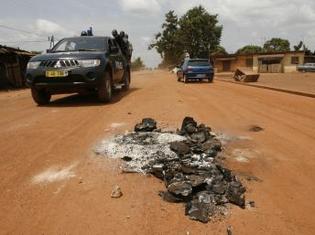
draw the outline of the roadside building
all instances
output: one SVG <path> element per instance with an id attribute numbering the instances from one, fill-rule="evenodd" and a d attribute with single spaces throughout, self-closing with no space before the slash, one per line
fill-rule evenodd
<path id="1" fill-rule="evenodd" d="M 302 64 L 308 59 L 313 59 L 309 57 L 306 58 L 304 51 L 295 52 L 291 51 L 278 53 L 280 52 L 249 54 L 238 54 L 218 55 L 211 58 L 214 64 L 215 68 L 217 72 L 234 72 L 238 68 L 245 67 L 251 69 L 255 72 L 264 73 L 282 73 L 293 72 L 297 71 L 297 65 Z"/>
<path id="2" fill-rule="evenodd" d="M 0 89 L 12 87 L 16 88 L 20 88 L 25 86 L 25 73 L 27 64 L 30 58 L 35 55 L 30 52 L 23 50 L 19 49 L 0 45 Z"/>

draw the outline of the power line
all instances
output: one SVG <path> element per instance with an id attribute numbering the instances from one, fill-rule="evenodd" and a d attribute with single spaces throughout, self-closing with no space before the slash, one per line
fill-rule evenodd
<path id="1" fill-rule="evenodd" d="M 48 40 L 28 40 L 12 41 L 0 42 L 2 44 L 12 44 L 29 43 L 41 43 L 49 41 L 50 43 L 50 48 L 55 45 L 54 41 L 59 39 L 54 38 L 54 35 L 53 35 L 49 37 L 48 36 Z M 34 32 L 31 32 L 26 30 L 13 27 L 1 24 L 0 23 L 0 28 L 4 28 L 10 30 L 11 30 L 28 34 L 36 35 L 42 37 L 44 37 L 43 36 Z"/>
<path id="2" fill-rule="evenodd" d="M 49 42 L 46 40 L 28 40 L 26 41 L 11 41 L 1 42 L 0 40 L 0 43 L 4 44 L 5 43 L 32 43 L 45 42 Z"/>
<path id="3" fill-rule="evenodd" d="M 15 41 L 11 41 L 1 42 L 0 40 L 0 44 L 14 44 L 31 43 L 45 43 L 50 42 L 50 48 L 52 48 L 54 46 L 55 42 L 55 40 L 59 40 L 55 38 L 54 35 L 47 37 L 48 40 L 39 40 L 41 39 L 33 40 L 25 40 Z M 9 26 L 1 24 L 0 23 L 0 28 L 2 28 L 10 30 L 27 34 L 36 35 L 42 38 L 43 38 L 43 35 L 37 34 L 39 33 L 32 32 L 22 29 Z"/>
<path id="4" fill-rule="evenodd" d="M 36 35 L 41 37 L 45 37 L 44 36 L 37 33 L 24 30 L 13 27 L 0 24 L 0 28 L 3 28 L 19 32 L 21 32 L 29 34 Z M 58 41 L 60 39 L 56 39 L 56 38 L 54 39 Z"/>
<path id="5" fill-rule="evenodd" d="M 0 28 L 3 28 L 19 32 L 30 34 L 39 36 L 43 37 L 44 36 L 37 33 L 24 30 L 13 27 L 0 24 Z"/>
<path id="6" fill-rule="evenodd" d="M 34 32 L 32 32 L 25 30 L 13 27 L 1 24 L 0 23 L 0 28 L 4 28 L 10 30 L 11 30 L 28 34 L 36 35 L 42 37 L 44 36 L 38 34 Z M 22 40 L 20 41 L 11 41 L 1 42 L 2 44 L 6 44 L 6 43 L 10 44 L 25 43 L 40 43 L 47 42 L 47 40 Z M 48 41 L 52 41 L 50 38 L 51 37 L 48 37 Z M 53 44 L 54 44 L 54 38 L 53 40 Z"/>
<path id="7" fill-rule="evenodd" d="M 0 24 L 0 27 L 3 28 L 19 32 L 21 32 L 34 35 L 35 33 L 35 35 L 39 35 L 39 34 L 32 32 L 20 29 L 13 27 Z"/>

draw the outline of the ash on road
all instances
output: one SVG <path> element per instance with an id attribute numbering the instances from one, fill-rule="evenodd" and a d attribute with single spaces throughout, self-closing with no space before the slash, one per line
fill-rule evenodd
<path id="1" fill-rule="evenodd" d="M 102 142 L 96 149 L 96 153 L 108 157 L 119 157 L 126 161 L 123 172 L 151 174 L 162 180 L 165 183 L 166 191 L 160 193 L 161 197 L 166 201 L 174 203 L 185 202 L 185 213 L 191 219 L 206 223 L 213 217 L 227 214 L 226 203 L 232 203 L 245 209 L 245 188 L 242 184 L 229 169 L 225 168 L 218 159 L 218 153 L 222 151 L 222 143 L 217 139 L 215 134 L 211 132 L 211 128 L 203 124 L 198 125 L 196 121 L 190 117 L 185 117 L 180 130 L 175 133 L 166 133 L 161 130 L 157 129 L 156 122 L 153 118 L 144 118 L 141 123 L 136 124 L 135 128 L 135 132 L 117 136 L 111 140 Z"/>

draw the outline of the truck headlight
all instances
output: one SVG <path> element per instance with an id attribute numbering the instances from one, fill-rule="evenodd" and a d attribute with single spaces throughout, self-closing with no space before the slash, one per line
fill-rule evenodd
<path id="1" fill-rule="evenodd" d="M 79 63 L 81 67 L 95 67 L 99 66 L 101 62 L 100 59 L 89 59 L 87 60 L 78 60 L 78 64 Z"/>
<path id="2" fill-rule="evenodd" d="M 31 61 L 33 62 L 28 62 L 27 67 L 27 69 L 37 69 L 39 66 L 41 62 L 42 61 Z"/>

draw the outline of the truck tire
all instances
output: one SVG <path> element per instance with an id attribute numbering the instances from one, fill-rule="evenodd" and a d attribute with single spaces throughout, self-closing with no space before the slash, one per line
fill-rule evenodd
<path id="1" fill-rule="evenodd" d="M 185 75 L 183 75 L 183 82 L 186 83 L 188 82 L 187 76 Z"/>
<path id="2" fill-rule="evenodd" d="M 124 91 L 128 91 L 130 87 L 130 79 L 131 81 L 130 76 L 130 72 L 128 69 L 124 74 L 123 90 Z"/>
<path id="3" fill-rule="evenodd" d="M 49 104 L 51 97 L 51 93 L 50 95 L 47 91 L 43 90 L 39 90 L 35 88 L 31 88 L 31 92 L 33 100 L 39 105 L 44 105 Z"/>
<path id="4" fill-rule="evenodd" d="M 104 74 L 103 78 L 101 80 L 100 84 L 98 88 L 98 97 L 101 102 L 106 103 L 111 101 L 112 97 L 112 93 L 113 89 L 111 76 L 109 72 L 107 70 Z"/>

